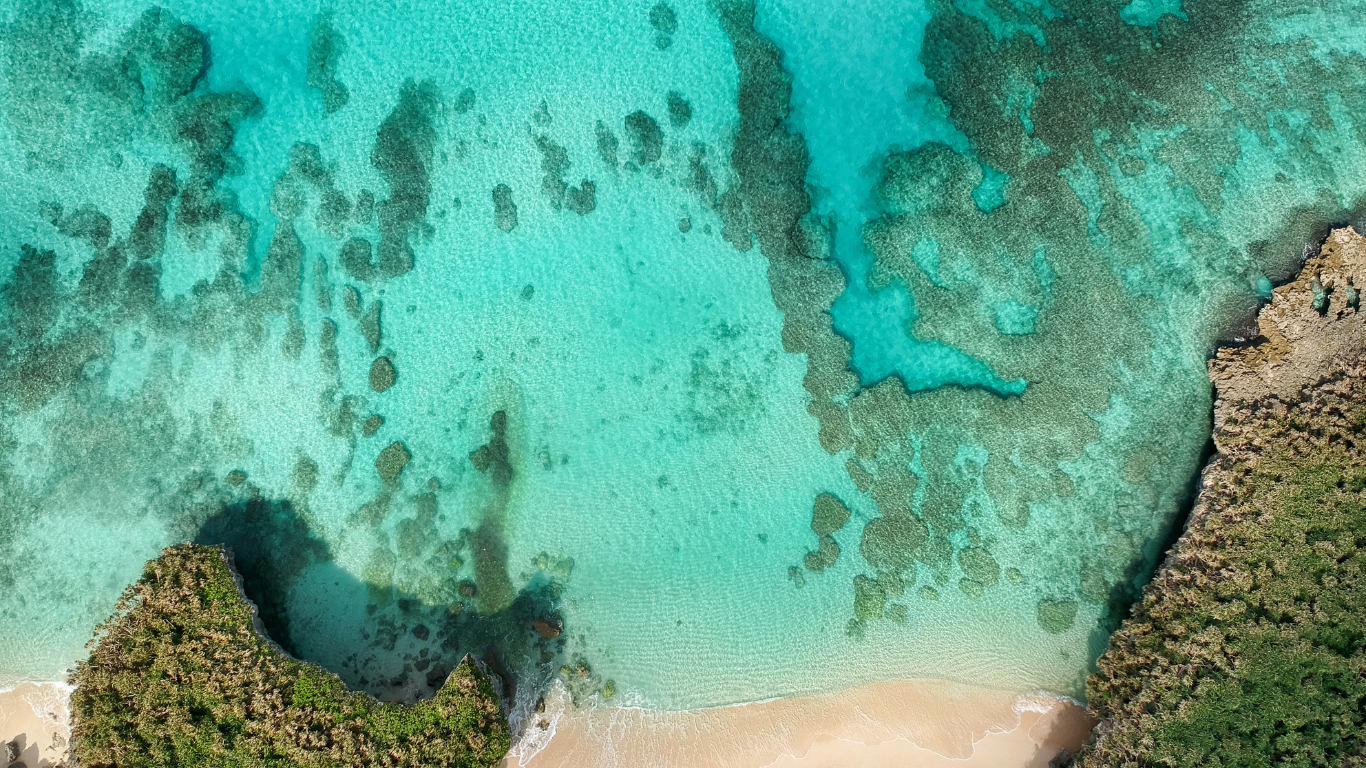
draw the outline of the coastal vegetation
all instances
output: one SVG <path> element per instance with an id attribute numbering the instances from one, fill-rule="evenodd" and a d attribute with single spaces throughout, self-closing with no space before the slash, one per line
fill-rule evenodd
<path id="1" fill-rule="evenodd" d="M 1366 259 L 1366 242 L 1349 230 L 1339 230 L 1301 276 L 1260 319 L 1263 337 L 1245 349 L 1222 352 L 1211 368 L 1220 393 L 1214 437 L 1220 451 L 1205 472 L 1200 496 L 1185 533 L 1122 628 L 1113 637 L 1088 685 L 1088 705 L 1101 722 L 1092 741 L 1078 757 L 1078 766 L 1366 766 L 1366 453 L 1366 358 L 1359 352 L 1366 324 L 1356 312 L 1354 290 L 1334 291 L 1328 303 L 1320 300 L 1328 269 L 1336 267 L 1339 286 L 1355 270 L 1341 259 Z M 1286 387 L 1287 375 L 1305 378 Z"/>
<path id="2" fill-rule="evenodd" d="M 504 712 L 489 677 L 468 657 L 451 673 L 433 699 L 410 705 L 387 704 L 348 689 L 335 674 L 289 657 L 259 630 L 251 604 L 242 596 L 225 549 L 184 544 L 164 550 L 124 594 L 116 614 L 101 627 L 92 654 L 72 674 L 73 758 L 84 768 L 214 766 L 457 766 L 464 768 L 495 765 L 507 751 L 511 740 Z"/>

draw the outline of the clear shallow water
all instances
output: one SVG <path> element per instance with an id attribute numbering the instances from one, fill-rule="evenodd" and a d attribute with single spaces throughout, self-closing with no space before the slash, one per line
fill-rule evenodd
<path id="1" fill-rule="evenodd" d="M 928 676 L 1076 695 L 1118 609 L 1150 568 L 1207 440 L 1209 395 L 1203 356 L 1246 318 L 1267 278 L 1284 276 L 1317 226 L 1350 217 L 1362 190 L 1362 55 L 1349 49 L 1366 12 L 1350 3 L 1309 10 L 1264 3 L 1230 26 L 1202 5 L 1143 27 L 1161 8 L 1021 6 L 1010 19 L 982 5 L 759 3 L 754 25 L 784 52 L 794 110 L 786 126 L 803 135 L 810 160 L 812 259 L 780 259 L 771 238 L 777 216 L 730 160 L 777 136 L 744 130 L 741 80 L 766 62 L 734 53 L 746 14 L 702 4 L 488 4 L 277 6 L 170 3 L 159 17 L 138 4 L 86 6 L 39 2 L 6 5 L 0 213 L 4 271 L 0 451 L 0 682 L 52 678 L 73 662 L 122 589 L 161 547 L 185 540 L 232 544 L 273 635 L 357 685 L 393 697 L 464 653 L 491 654 L 516 673 L 523 705 L 561 665 L 591 667 L 581 696 L 615 681 L 616 701 L 679 709 L 832 689 L 886 677 Z M 821 494 L 837 496 L 850 515 L 822 546 L 816 534 L 840 520 Z M 564 635 L 539 639 L 531 619 L 561 616 Z M 1248 59 L 1258 40 L 1273 59 Z"/>

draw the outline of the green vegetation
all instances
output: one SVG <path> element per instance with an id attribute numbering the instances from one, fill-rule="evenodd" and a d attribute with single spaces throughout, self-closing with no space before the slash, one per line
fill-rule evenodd
<path id="1" fill-rule="evenodd" d="M 1221 457 L 1206 475 L 1202 496 L 1187 533 L 1126 624 L 1114 637 L 1087 689 L 1094 714 L 1107 719 L 1079 758 L 1079 766 L 1366 766 L 1366 484 L 1366 399 L 1360 370 L 1305 389 L 1296 403 L 1269 398 L 1235 410 L 1220 427 Z"/>
<path id="2" fill-rule="evenodd" d="M 115 616 L 100 628 L 101 634 L 89 660 L 79 664 L 71 682 L 77 686 L 72 698 L 74 758 L 85 768 L 112 766 L 187 768 L 205 766 L 455 766 L 469 768 L 496 765 L 511 744 L 506 721 L 489 679 L 466 657 L 432 700 L 406 706 L 382 703 L 346 688 L 339 678 L 317 666 L 290 659 L 254 628 L 251 606 L 241 597 L 224 552 L 220 548 L 185 545 L 166 549 L 158 559 L 149 562 L 141 579 L 126 591 Z"/>

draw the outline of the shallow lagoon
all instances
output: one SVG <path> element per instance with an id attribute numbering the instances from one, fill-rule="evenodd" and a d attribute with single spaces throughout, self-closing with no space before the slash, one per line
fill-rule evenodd
<path id="1" fill-rule="evenodd" d="M 1286 275 L 1315 231 L 1360 209 L 1363 58 L 1339 30 L 1366 21 L 1361 7 L 1248 6 L 1231 26 L 1224 10 L 1187 4 L 1176 16 L 1116 4 L 862 7 L 799 3 L 721 4 L 449 4 L 402 8 L 168 4 L 160 14 L 138 6 L 31 2 L 6 9 L 3 181 L 4 365 L 0 372 L 0 682 L 53 678 L 73 662 L 124 586 L 162 546 L 189 539 L 231 544 L 272 635 L 356 685 L 389 697 L 414 696 L 427 676 L 472 651 L 515 671 L 523 706 L 556 674 L 590 702 L 613 681 L 612 701 L 682 709 L 834 689 L 888 677 L 931 676 L 1077 696 L 1095 653 L 1159 555 L 1209 437 L 1205 357 L 1217 339 L 1237 335 L 1269 282 Z M 563 620 L 563 634 L 541 638 L 531 619 Z M 791 117 L 774 47 L 792 81 Z"/>

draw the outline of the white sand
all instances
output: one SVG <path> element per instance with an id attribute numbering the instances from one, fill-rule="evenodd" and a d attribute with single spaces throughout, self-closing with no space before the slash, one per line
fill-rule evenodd
<path id="1" fill-rule="evenodd" d="M 71 687 L 60 683 L 23 683 L 10 690 L 0 692 L 0 759 L 4 758 L 3 745 L 16 740 L 21 750 L 19 758 L 28 768 L 51 768 L 60 764 L 65 753 L 70 733 L 68 703 Z"/>
<path id="2" fill-rule="evenodd" d="M 883 681 L 834 693 L 688 712 L 661 712 L 631 708 L 579 711 L 564 707 L 564 693 L 557 692 L 547 699 L 546 724 L 553 722 L 553 736 L 540 752 L 514 747 L 503 768 L 780 768 L 933 768 L 939 766 L 965 768 L 1045 768 L 1060 749 L 1075 751 L 1086 739 L 1093 725 L 1084 708 L 1071 701 L 978 688 L 936 679 Z"/>
<path id="3" fill-rule="evenodd" d="M 1045 768 L 1060 749 L 1077 750 L 1089 735 L 1093 723 L 1077 703 L 1044 696 L 1026 696 L 932 679 L 884 681 L 828 694 L 685 712 L 662 712 L 632 708 L 580 711 L 567 706 L 567 697 L 560 689 L 548 696 L 545 723 L 555 722 L 548 743 L 540 750 L 514 748 L 502 768 L 851 768 Z M 69 737 L 68 685 L 26 683 L 0 693 L 0 745 L 17 739 L 22 748 L 20 759 L 30 768 L 53 768 L 61 764 Z"/>

